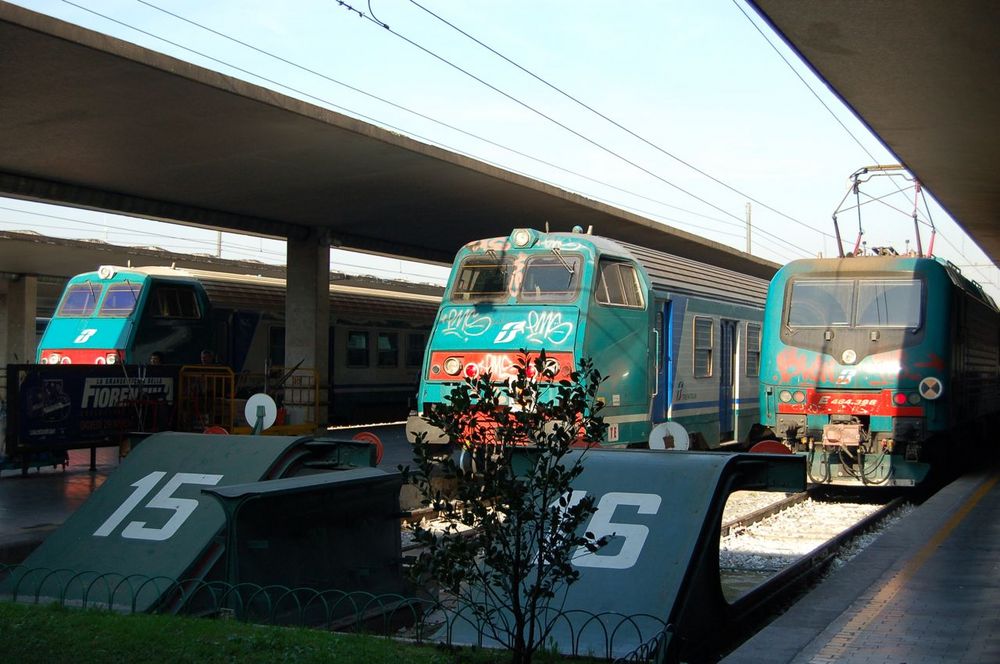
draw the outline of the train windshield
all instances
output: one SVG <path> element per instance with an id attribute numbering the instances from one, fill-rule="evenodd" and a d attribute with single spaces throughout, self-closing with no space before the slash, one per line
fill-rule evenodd
<path id="1" fill-rule="evenodd" d="M 527 262 L 519 294 L 519 301 L 542 303 L 568 302 L 576 299 L 582 263 L 582 258 L 578 256 L 568 256 L 561 254 L 539 255 L 530 257 Z"/>
<path id="2" fill-rule="evenodd" d="M 922 289 L 919 280 L 859 280 L 858 285 L 858 300 L 856 326 L 861 327 L 890 327 L 917 328 L 921 325 Z"/>
<path id="3" fill-rule="evenodd" d="M 102 291 L 102 285 L 89 282 L 73 285 L 68 288 L 58 312 L 59 317 L 86 317 L 93 314 Z"/>
<path id="4" fill-rule="evenodd" d="M 922 289 L 920 280 L 906 279 L 883 280 L 879 279 L 841 280 L 798 280 L 793 282 L 787 314 L 787 325 L 791 327 L 883 327 L 916 328 L 921 325 Z"/>
<path id="5" fill-rule="evenodd" d="M 141 285 L 125 282 L 110 285 L 102 302 L 99 315 L 106 317 L 127 317 L 134 309 L 141 289 Z"/>
<path id="6" fill-rule="evenodd" d="M 493 301 L 507 297 L 513 266 L 512 261 L 507 258 L 492 260 L 473 258 L 463 262 L 453 285 L 452 299 L 460 301 Z"/>

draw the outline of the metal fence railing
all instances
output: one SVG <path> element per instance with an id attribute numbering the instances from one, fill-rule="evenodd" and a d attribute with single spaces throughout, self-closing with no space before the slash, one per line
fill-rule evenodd
<path id="1" fill-rule="evenodd" d="M 483 613 L 466 604 L 392 594 L 378 595 L 362 591 L 349 592 L 245 583 L 233 585 L 218 581 L 182 580 L 63 569 L 31 569 L 18 565 L 0 565 L 0 601 L 45 605 L 55 603 L 70 608 L 109 610 L 126 614 L 137 613 L 145 592 L 164 598 L 152 612 L 192 614 L 208 617 L 223 616 L 257 624 L 301 625 L 346 632 L 356 632 L 404 638 L 419 642 L 504 647 L 505 617 L 494 612 L 490 624 L 474 617 Z M 656 616 L 550 610 L 541 619 L 557 625 L 560 635 L 559 649 L 566 654 L 632 662 L 656 662 L 668 627 Z"/>

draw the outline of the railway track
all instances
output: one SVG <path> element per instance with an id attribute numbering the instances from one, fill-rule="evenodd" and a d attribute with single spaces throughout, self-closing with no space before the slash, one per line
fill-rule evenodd
<path id="1" fill-rule="evenodd" d="M 730 623 L 733 627 L 729 638 L 730 646 L 734 647 L 751 636 L 805 593 L 849 544 L 881 525 L 908 501 L 900 496 L 882 505 L 866 505 L 807 501 L 808 494 L 794 494 L 762 517 L 747 514 L 736 524 L 731 524 L 728 535 L 724 537 L 719 560 L 725 560 L 727 542 L 739 529 L 758 524 L 759 532 L 754 535 L 758 540 L 777 545 L 778 555 L 762 556 L 773 564 L 755 567 L 752 571 L 767 578 L 731 601 Z M 839 508 L 845 514 L 843 519 L 828 519 L 827 529 L 801 527 L 804 520 L 822 520 L 822 514 L 831 514 Z M 811 508 L 816 512 L 805 517 L 789 518 L 775 527 L 780 515 L 790 515 L 789 509 L 794 507 L 803 510 Z M 802 553 L 802 543 L 819 541 Z"/>

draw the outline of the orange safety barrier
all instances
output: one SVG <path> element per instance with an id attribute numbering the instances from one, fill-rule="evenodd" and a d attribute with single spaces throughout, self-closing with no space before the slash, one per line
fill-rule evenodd
<path id="1" fill-rule="evenodd" d="M 228 431 L 232 430 L 234 421 L 234 374 L 228 367 L 191 365 L 182 367 L 179 374 L 179 382 L 177 400 L 177 430 L 203 431 L 210 427 L 221 427 Z"/>

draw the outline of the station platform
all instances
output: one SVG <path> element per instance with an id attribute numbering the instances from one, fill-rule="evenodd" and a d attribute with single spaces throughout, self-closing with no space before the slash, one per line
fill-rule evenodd
<path id="1" fill-rule="evenodd" d="M 947 486 L 888 529 L 864 551 L 830 574 L 820 585 L 722 661 L 726 664 L 794 663 L 911 664 L 1000 662 L 1000 467 L 970 473 Z"/>
<path id="2" fill-rule="evenodd" d="M 994 467 L 969 474 L 953 482 L 887 529 L 874 543 L 837 570 L 781 616 L 721 661 L 727 664 L 792 663 L 828 664 L 833 662 L 914 664 L 1000 662 L 1000 468 Z M 0 565 L 20 562 L 100 486 L 118 464 L 117 448 L 99 448 L 96 471 L 90 471 L 90 450 L 71 451 L 68 468 L 31 470 L 27 476 L 9 470 L 0 475 Z"/>
<path id="3" fill-rule="evenodd" d="M 67 466 L 31 468 L 26 475 L 14 468 L 0 472 L 0 564 L 15 564 L 21 561 L 100 487 L 119 462 L 119 447 L 97 447 L 95 458 L 95 470 L 91 471 L 91 453 L 89 449 L 69 450 Z"/>

